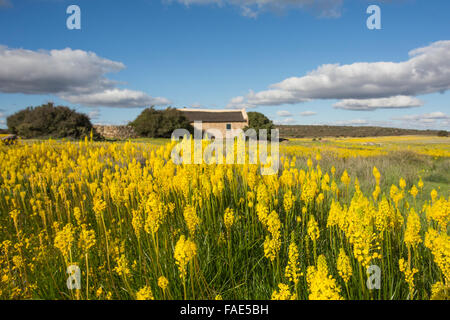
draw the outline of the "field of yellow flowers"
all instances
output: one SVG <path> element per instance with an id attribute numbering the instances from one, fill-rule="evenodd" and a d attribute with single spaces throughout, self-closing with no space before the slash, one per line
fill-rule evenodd
<path id="1" fill-rule="evenodd" d="M 434 144 L 424 138 L 376 138 L 372 139 L 334 139 L 326 141 L 296 140 L 280 144 L 281 166 L 277 175 L 260 175 L 259 165 L 175 165 L 169 157 L 175 142 L 166 141 L 102 142 L 22 141 L 12 146 L 0 146 L 0 298 L 5 299 L 440 299 L 450 298 L 450 242 L 449 231 L 450 209 L 450 140 L 445 138 Z M 68 278 L 72 279 L 71 269 L 81 271 L 75 288 L 68 286 Z"/>

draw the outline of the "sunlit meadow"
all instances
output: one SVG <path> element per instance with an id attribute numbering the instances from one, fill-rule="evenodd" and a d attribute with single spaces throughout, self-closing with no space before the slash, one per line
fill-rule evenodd
<path id="1" fill-rule="evenodd" d="M 11 299 L 439 299 L 450 298 L 450 139 L 433 137 L 386 137 L 357 139 L 298 139 L 280 143 L 280 168 L 277 175 L 260 175 L 260 165 L 175 165 L 170 158 L 174 143 L 167 140 L 140 140 L 121 142 L 20 141 L 14 145 L 0 145 L 0 299 Z M 68 290 L 68 266 L 78 266 L 81 271 L 79 289 Z M 369 289 L 367 269 L 375 265 L 381 270 L 379 287 Z"/>

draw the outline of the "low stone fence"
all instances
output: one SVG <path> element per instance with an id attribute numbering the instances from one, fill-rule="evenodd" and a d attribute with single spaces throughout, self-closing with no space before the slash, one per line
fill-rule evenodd
<path id="1" fill-rule="evenodd" d="M 117 139 L 122 140 L 136 138 L 138 137 L 138 135 L 131 126 L 124 126 L 102 125 L 94 125 L 95 130 L 106 139 Z"/>

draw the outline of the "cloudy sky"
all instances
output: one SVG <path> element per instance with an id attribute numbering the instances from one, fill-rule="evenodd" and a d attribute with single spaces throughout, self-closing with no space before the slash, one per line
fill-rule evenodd
<path id="1" fill-rule="evenodd" d="M 304 124 L 373 125 L 410 128 L 450 129 L 450 24 L 448 20 L 450 2 L 446 0 L 425 1 L 413 0 L 368 1 L 364 0 L 154 0 L 115 1 L 100 0 L 0 0 L 0 127 L 5 127 L 6 116 L 28 106 L 34 106 L 51 101 L 74 108 L 89 115 L 94 123 L 122 124 L 134 119 L 146 106 L 155 105 L 161 107 L 244 108 L 264 113 L 277 123 Z M 366 7 L 375 3 L 381 7 L 381 30 L 368 30 Z M 77 4 L 81 9 L 81 30 L 67 30 L 67 6 Z"/>

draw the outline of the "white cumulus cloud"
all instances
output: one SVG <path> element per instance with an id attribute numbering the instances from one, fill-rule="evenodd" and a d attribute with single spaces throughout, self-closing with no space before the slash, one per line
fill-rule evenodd
<path id="1" fill-rule="evenodd" d="M 104 106 L 121 108 L 122 107 L 140 107 L 154 105 L 166 105 L 170 103 L 170 101 L 164 98 L 160 97 L 153 98 L 142 92 L 125 89 L 119 89 L 115 88 L 113 89 L 108 89 L 103 91 L 80 95 L 62 94 L 61 98 L 72 103 L 82 104 L 82 105 L 95 107 L 96 106 Z"/>
<path id="2" fill-rule="evenodd" d="M 4 111 L 0 109 L 0 124 L 6 124 L 6 122 L 4 118 L 5 116 L 5 114 L 1 111 Z"/>
<path id="3" fill-rule="evenodd" d="M 450 116 L 444 113 L 439 111 L 440 112 L 435 112 L 423 114 L 419 115 L 420 114 L 412 115 L 407 115 L 400 117 L 396 117 L 392 119 L 394 120 L 419 120 L 424 119 L 441 120 L 450 119 Z"/>
<path id="4" fill-rule="evenodd" d="M 253 107 L 261 105 L 274 106 L 285 104 L 294 104 L 317 99 L 332 99 L 343 100 L 338 106 L 347 107 L 355 104 L 364 110 L 371 110 L 382 107 L 395 107 L 406 102 L 410 107 L 420 105 L 419 100 L 414 100 L 414 96 L 439 92 L 443 93 L 450 89 L 450 40 L 433 42 L 428 46 L 410 51 L 408 60 L 400 62 L 359 62 L 345 65 L 335 64 L 325 64 L 301 77 L 292 77 L 271 85 L 268 90 L 257 92 L 250 91 L 248 96 L 233 98 L 228 105 L 233 108 L 233 103 L 237 101 L 243 106 L 247 105 Z M 382 98 L 392 98 L 389 100 L 378 100 Z"/>
<path id="5" fill-rule="evenodd" d="M 117 83 L 107 78 L 106 74 L 118 72 L 126 68 L 123 63 L 106 59 L 98 56 L 94 53 L 81 50 L 75 50 L 68 48 L 60 50 L 52 50 L 48 51 L 42 50 L 36 51 L 21 49 L 13 49 L 0 45 L 0 92 L 7 93 L 40 94 L 53 94 L 69 102 L 89 106 L 122 107 L 142 107 L 151 105 L 168 104 L 168 100 L 164 98 L 154 98 L 143 92 L 117 88 Z"/>
<path id="6" fill-rule="evenodd" d="M 300 114 L 302 117 L 313 116 L 317 114 L 316 112 L 312 111 L 303 111 L 305 112 L 301 112 Z"/>
<path id="7" fill-rule="evenodd" d="M 399 117 L 392 118 L 392 120 L 401 121 L 403 125 L 408 125 L 409 127 L 422 126 L 420 127 L 432 125 L 436 127 L 450 127 L 450 115 L 439 111 L 435 112 L 423 114 L 406 115 Z"/>
<path id="8" fill-rule="evenodd" d="M 288 111 L 284 110 L 279 110 L 281 111 L 277 111 L 277 115 L 281 117 L 292 117 L 292 113 Z"/>
<path id="9" fill-rule="evenodd" d="M 351 119 L 349 120 L 337 121 L 333 122 L 334 125 L 349 126 L 367 125 L 369 124 L 369 121 L 364 119 Z"/>
<path id="10" fill-rule="evenodd" d="M 293 118 L 286 118 L 281 120 L 276 120 L 275 119 L 274 124 L 279 125 L 286 125 L 295 124 L 296 122 L 297 121 Z"/>
<path id="11" fill-rule="evenodd" d="M 96 110 L 91 111 L 87 114 L 90 119 L 93 120 L 99 119 L 100 115 L 100 111 L 96 109 Z"/>
<path id="12" fill-rule="evenodd" d="M 301 102 L 306 102 L 311 99 L 298 99 L 295 95 L 285 91 L 281 90 L 269 90 L 255 93 L 254 91 L 250 91 L 246 96 L 239 96 L 232 99 L 227 106 L 227 108 L 235 108 L 239 109 L 244 108 L 254 108 L 258 106 L 268 106 L 275 105 L 273 101 L 277 101 L 276 105 L 289 104 L 295 104 Z"/>
<path id="13" fill-rule="evenodd" d="M 417 98 L 408 96 L 395 96 L 387 98 L 367 99 L 345 99 L 333 105 L 333 107 L 339 109 L 369 111 L 377 109 L 387 109 L 410 108 L 423 106 L 424 102 Z"/>

